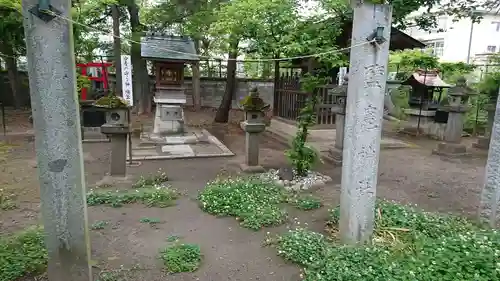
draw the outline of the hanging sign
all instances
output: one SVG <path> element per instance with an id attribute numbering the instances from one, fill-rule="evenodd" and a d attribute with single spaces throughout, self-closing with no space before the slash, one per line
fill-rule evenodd
<path id="1" fill-rule="evenodd" d="M 133 106 L 133 101 L 132 80 L 132 68 L 130 55 L 123 55 L 121 56 L 122 78 L 122 94 L 124 99 L 128 102 L 129 106 Z"/>

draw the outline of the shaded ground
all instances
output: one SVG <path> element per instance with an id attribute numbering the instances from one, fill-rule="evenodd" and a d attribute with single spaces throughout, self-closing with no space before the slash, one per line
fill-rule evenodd
<path id="1" fill-rule="evenodd" d="M 143 161 L 141 166 L 129 169 L 130 174 L 134 177 L 153 172 L 160 168 L 168 173 L 171 179 L 170 184 L 185 194 L 174 207 L 164 209 L 148 208 L 138 205 L 130 205 L 121 208 L 89 207 L 89 223 L 104 220 L 110 223 L 105 229 L 91 232 L 93 258 L 97 263 L 96 268 L 103 270 L 118 270 L 123 280 L 165 280 L 158 257 L 159 250 L 167 245 L 168 236 L 179 236 L 183 242 L 200 244 L 204 258 L 201 268 L 194 273 L 173 275 L 167 280 L 299 280 L 299 269 L 282 261 L 272 249 L 260 247 L 267 231 L 280 232 L 291 226 L 291 222 L 282 227 L 255 232 L 241 228 L 236 220 L 229 218 L 216 218 L 200 211 L 195 200 L 199 190 L 203 188 L 206 182 L 221 174 L 235 174 L 239 172 L 238 164 L 244 160 L 244 136 L 237 126 L 211 126 L 212 114 L 206 113 L 188 113 L 188 123 L 208 126 L 211 132 L 237 155 L 233 157 L 221 158 L 155 161 Z M 429 210 L 449 211 L 468 214 L 474 214 L 483 178 L 485 160 L 484 153 L 467 160 L 449 162 L 431 154 L 431 149 L 436 145 L 434 141 L 411 139 L 421 147 L 413 149 L 383 150 L 381 154 L 378 196 L 403 202 L 416 203 Z M 36 165 L 33 143 L 22 137 L 11 137 L 10 141 L 13 145 L 9 154 L 0 154 L 0 188 L 17 195 L 16 202 L 21 208 L 9 211 L 0 211 L 0 234 L 10 233 L 39 222 L 39 200 Z M 323 230 L 328 208 L 338 205 L 341 168 L 325 164 L 317 169 L 332 177 L 334 183 L 315 191 L 326 206 L 316 211 L 304 212 L 290 210 L 292 221 L 307 222 L 313 230 Z M 85 143 L 85 167 L 87 186 L 92 186 L 104 176 L 107 170 L 109 155 L 109 144 L 95 143 Z M 286 163 L 283 153 L 284 147 L 264 137 L 261 149 L 261 160 L 267 168 L 278 168 Z M 139 222 L 142 217 L 158 218 L 163 221 L 155 227 Z"/>

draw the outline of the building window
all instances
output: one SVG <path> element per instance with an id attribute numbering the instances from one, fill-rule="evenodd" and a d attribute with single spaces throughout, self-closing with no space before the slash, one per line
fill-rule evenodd
<path id="1" fill-rule="evenodd" d="M 493 21 L 492 24 L 492 26 L 493 24 L 496 32 L 500 31 L 500 22 L 498 21 Z"/>
<path id="2" fill-rule="evenodd" d="M 490 53 L 495 53 L 496 51 L 496 46 L 495 46 L 489 45 L 491 46 L 487 46 L 487 52 Z"/>
<path id="3" fill-rule="evenodd" d="M 431 42 L 425 42 L 425 44 L 427 44 L 426 48 L 432 50 L 432 54 L 437 57 L 439 57 L 443 56 L 444 50 L 444 41 L 435 41 Z"/>

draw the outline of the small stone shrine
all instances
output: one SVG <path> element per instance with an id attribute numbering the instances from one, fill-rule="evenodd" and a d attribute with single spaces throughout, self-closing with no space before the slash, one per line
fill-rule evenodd
<path id="1" fill-rule="evenodd" d="M 442 108 L 450 113 L 449 114 L 444 135 L 444 142 L 438 144 L 437 148 L 432 152 L 435 154 L 445 156 L 463 156 L 467 154 L 466 146 L 461 143 L 464 121 L 464 116 L 468 109 L 468 100 L 471 95 L 475 95 L 475 91 L 467 85 L 466 78 L 460 77 L 457 81 L 456 85 L 448 90 L 448 105 Z"/>
<path id="2" fill-rule="evenodd" d="M 408 115 L 409 119 L 408 122 L 413 130 L 410 131 L 416 130 L 416 134 L 424 133 L 430 135 L 440 135 L 436 126 L 434 126 L 436 119 L 436 115 L 440 106 L 443 89 L 452 87 L 440 78 L 438 70 L 428 70 L 426 71 L 419 69 L 406 80 L 401 83 L 401 85 L 409 85 L 412 89 L 409 98 L 409 106 L 411 107 L 403 112 Z M 446 121 L 441 122 L 446 124 Z"/>
<path id="3" fill-rule="evenodd" d="M 181 36 L 174 36 L 157 33 L 148 33 L 142 38 L 141 49 L 142 59 L 152 62 L 155 76 L 154 99 L 156 109 L 152 128 L 142 127 L 139 138 L 135 137 L 131 138 L 128 158 L 135 161 L 205 157 L 222 157 L 235 155 L 229 149 L 206 129 L 190 126 L 186 122 L 183 108 L 187 102 L 187 96 L 193 92 L 193 105 L 195 105 L 196 86 L 198 78 L 192 77 L 193 88 L 192 92 L 185 86 L 184 71 L 187 64 L 195 67 L 199 60 L 195 49 L 194 42 L 189 38 Z"/>
<path id="4" fill-rule="evenodd" d="M 152 140 L 161 141 L 165 140 L 165 137 L 175 135 L 179 136 L 185 134 L 184 119 L 184 114 L 182 106 L 186 104 L 186 96 L 184 84 L 184 69 L 185 63 L 190 63 L 199 60 L 195 48 L 194 43 L 190 38 L 181 36 L 170 36 L 158 33 L 148 33 L 146 37 L 142 39 L 141 50 L 142 57 L 153 62 L 156 77 L 155 92 L 154 100 L 156 107 L 153 132 L 148 136 Z"/>

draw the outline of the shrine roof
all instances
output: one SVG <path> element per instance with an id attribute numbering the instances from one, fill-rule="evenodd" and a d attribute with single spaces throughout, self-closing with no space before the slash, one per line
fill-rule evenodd
<path id="1" fill-rule="evenodd" d="M 146 59 L 155 60 L 163 60 L 186 61 L 198 61 L 199 59 L 195 49 L 194 42 L 191 38 L 183 36 L 178 36 L 168 35 L 161 33 L 149 33 L 141 39 L 141 56 Z"/>
<path id="2" fill-rule="evenodd" d="M 407 80 L 401 83 L 403 85 L 411 85 L 416 82 L 423 85 L 430 87 L 435 87 L 448 88 L 452 86 L 453 85 L 448 84 L 441 79 L 438 72 L 434 70 L 425 72 L 426 71 L 418 70 L 412 74 Z"/>

